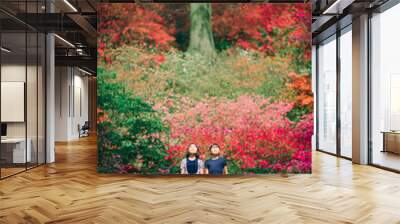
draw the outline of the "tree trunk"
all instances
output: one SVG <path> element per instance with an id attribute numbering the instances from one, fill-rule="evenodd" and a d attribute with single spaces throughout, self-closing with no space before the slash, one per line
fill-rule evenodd
<path id="1" fill-rule="evenodd" d="M 205 56 L 213 56 L 215 53 L 215 48 L 211 22 L 211 3 L 191 3 L 190 6 L 191 6 L 190 19 L 191 23 L 190 32 L 190 36 L 189 51 L 194 51 L 199 53 Z"/>

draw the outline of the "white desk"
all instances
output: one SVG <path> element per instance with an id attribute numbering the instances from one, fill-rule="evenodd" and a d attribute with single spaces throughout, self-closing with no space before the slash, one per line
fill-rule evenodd
<path id="1" fill-rule="evenodd" d="M 6 139 L 1 139 L 2 148 L 2 152 L 4 146 L 6 151 L 11 149 L 8 147 L 12 147 L 12 163 L 20 163 L 31 162 L 31 148 L 32 142 L 30 138 L 27 138 L 27 143 L 26 152 L 25 153 L 25 138 L 4 138 Z"/>

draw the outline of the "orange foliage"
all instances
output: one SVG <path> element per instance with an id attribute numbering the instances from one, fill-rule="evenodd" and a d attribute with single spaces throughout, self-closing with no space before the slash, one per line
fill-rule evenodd
<path id="1" fill-rule="evenodd" d="M 296 92 L 297 93 L 296 98 L 296 102 L 298 105 L 305 106 L 309 108 L 313 107 L 313 97 L 312 88 L 309 76 L 303 75 L 299 75 L 293 72 L 292 72 L 290 73 L 289 74 L 290 82 L 287 84 L 288 88 Z"/>

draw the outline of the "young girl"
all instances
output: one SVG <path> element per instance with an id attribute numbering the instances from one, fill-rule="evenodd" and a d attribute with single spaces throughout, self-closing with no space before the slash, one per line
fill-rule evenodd
<path id="1" fill-rule="evenodd" d="M 190 144 L 187 149 L 186 158 L 184 158 L 181 162 L 180 168 L 181 170 L 181 174 L 203 174 L 204 167 L 204 163 L 199 157 L 199 148 L 194 144 Z"/>
<path id="2" fill-rule="evenodd" d="M 211 159 L 206 160 L 205 165 L 205 174 L 217 175 L 222 174 L 228 174 L 227 163 L 226 159 L 220 155 L 220 148 L 218 144 L 212 144 L 209 148 L 210 153 L 211 155 Z"/>

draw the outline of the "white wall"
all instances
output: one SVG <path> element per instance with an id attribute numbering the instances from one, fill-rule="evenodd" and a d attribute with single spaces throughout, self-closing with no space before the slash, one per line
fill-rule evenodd
<path id="1" fill-rule="evenodd" d="M 25 82 L 26 68 L 24 63 L 24 65 L 14 64 L 6 64 L 1 66 L 1 81 L 12 81 Z M 25 123 L 23 122 L 10 122 L 12 123 L 7 123 L 7 137 L 25 137 Z M 2 110 L 6 110 L 8 108 L 1 108 Z"/>
<path id="2" fill-rule="evenodd" d="M 56 141 L 67 141 L 79 138 L 78 125 L 83 125 L 85 121 L 88 121 L 88 78 L 81 72 L 78 69 L 70 67 L 56 67 L 56 76 L 55 107 L 55 129 L 56 127 L 55 138 Z"/>
<path id="3" fill-rule="evenodd" d="M 25 64 L 11 63 L 7 64 L 3 64 L 1 67 L 2 82 L 22 82 L 26 83 L 26 107 L 22 106 L 22 114 L 26 109 L 27 120 L 20 122 L 5 122 L 7 125 L 7 138 L 23 138 L 27 136 L 31 143 L 30 147 L 32 152 L 32 161 L 35 162 L 38 157 L 40 163 L 45 163 L 44 158 L 45 142 L 44 138 L 45 132 L 44 128 L 45 124 L 44 111 L 44 86 L 42 68 L 40 67 L 29 65 L 26 68 Z M 1 110 L 10 110 L 10 108 L 1 108 Z M 7 96 L 2 95 L 2 98 Z M 27 83 L 26 79 L 27 76 Z"/>
<path id="4" fill-rule="evenodd" d="M 67 67 L 56 67 L 55 70 L 55 141 L 64 141 L 68 140 L 69 126 L 68 121 L 69 113 L 68 109 L 69 109 L 68 99 L 69 100 L 68 92 L 69 92 L 70 77 L 67 75 L 69 71 Z"/>
<path id="5" fill-rule="evenodd" d="M 71 131 L 71 135 L 75 138 L 79 137 L 78 126 L 78 124 L 83 125 L 85 121 L 88 121 L 88 78 L 81 75 L 83 75 L 80 71 L 77 76 L 77 73 L 76 75 L 77 70 L 75 70 L 74 80 L 73 84 L 74 88 L 74 93 L 73 91 L 74 96 L 72 96 L 74 100 L 73 104 L 74 106 L 72 109 L 72 116 L 71 125 L 72 129 Z"/>
<path id="6" fill-rule="evenodd" d="M 37 101 L 36 96 L 36 80 L 33 80 L 30 76 L 34 73 L 36 77 L 36 66 L 29 66 L 25 67 L 25 64 L 21 65 L 22 64 L 5 64 L 1 66 L 1 76 L 2 74 L 1 81 L 4 82 L 26 82 L 25 78 L 26 74 L 26 68 L 28 73 L 28 83 L 30 87 L 34 85 L 34 88 L 27 88 L 27 106 L 31 108 L 27 108 L 27 118 L 29 123 L 28 125 L 28 129 L 31 127 L 36 130 L 36 121 L 37 117 L 36 113 L 32 113 L 33 109 L 36 112 Z M 7 135 L 10 137 L 25 137 L 25 122 L 7 122 Z M 2 110 L 7 110 L 7 108 L 2 108 Z M 29 132 L 28 135 L 29 138 Z"/>

